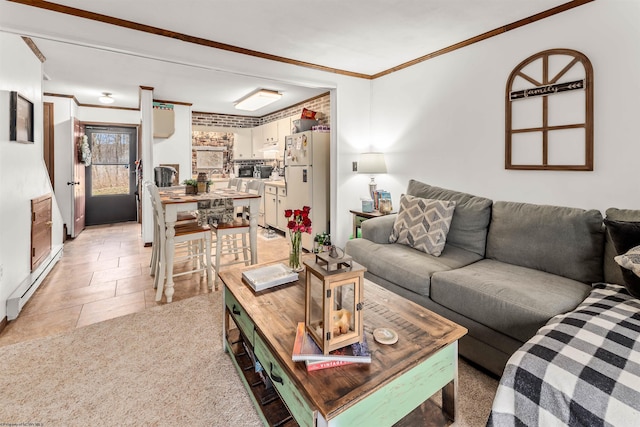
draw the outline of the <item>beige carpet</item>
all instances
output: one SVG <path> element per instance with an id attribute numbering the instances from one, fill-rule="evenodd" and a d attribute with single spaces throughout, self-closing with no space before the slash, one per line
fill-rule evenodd
<path id="1" fill-rule="evenodd" d="M 41 423 L 46 426 L 176 426 L 260 426 L 261 422 L 229 358 L 222 350 L 221 321 L 221 292 L 215 292 L 77 329 L 69 333 L 0 347 L 0 423 Z M 498 383 L 461 361 L 459 377 L 459 426 L 484 426 Z"/>

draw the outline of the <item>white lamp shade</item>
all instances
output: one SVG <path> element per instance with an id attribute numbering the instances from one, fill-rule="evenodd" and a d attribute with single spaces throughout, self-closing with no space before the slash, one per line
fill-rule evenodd
<path id="1" fill-rule="evenodd" d="M 371 152 L 367 153 L 361 153 L 358 168 L 358 173 L 376 174 L 383 173 L 387 173 L 386 163 L 383 153 L 375 152 Z"/>

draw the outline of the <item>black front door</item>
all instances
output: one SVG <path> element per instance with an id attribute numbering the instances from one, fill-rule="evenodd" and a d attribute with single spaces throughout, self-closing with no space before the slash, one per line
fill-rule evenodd
<path id="1" fill-rule="evenodd" d="M 137 127 L 123 127 L 91 126 L 87 125 L 85 130 L 91 150 L 91 166 L 86 168 L 86 225 L 96 225 L 137 220 L 137 214 L 135 194 L 136 189 L 135 174 L 135 161 L 137 154 Z"/>

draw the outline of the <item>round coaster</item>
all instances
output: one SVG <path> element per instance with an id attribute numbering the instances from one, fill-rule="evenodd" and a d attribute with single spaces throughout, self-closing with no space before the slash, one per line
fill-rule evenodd
<path id="1" fill-rule="evenodd" d="M 388 345 L 396 343 L 398 340 L 398 335 L 394 330 L 386 328 L 376 328 L 373 332 L 374 339 L 378 342 L 382 344 L 386 344 Z"/>

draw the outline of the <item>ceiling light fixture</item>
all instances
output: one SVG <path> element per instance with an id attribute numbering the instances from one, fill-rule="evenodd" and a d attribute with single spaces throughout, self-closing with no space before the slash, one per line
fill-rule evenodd
<path id="1" fill-rule="evenodd" d="M 103 92 L 103 95 L 98 98 L 99 101 L 104 104 L 110 104 L 114 103 L 115 99 L 111 97 L 111 93 L 105 92 Z"/>
<path id="2" fill-rule="evenodd" d="M 248 111 L 254 111 L 264 107 L 278 100 L 282 97 L 282 94 L 276 91 L 263 89 L 258 90 L 253 92 L 242 98 L 235 104 L 235 108 L 238 109 Z"/>

